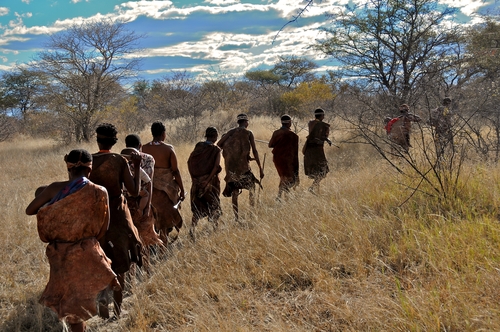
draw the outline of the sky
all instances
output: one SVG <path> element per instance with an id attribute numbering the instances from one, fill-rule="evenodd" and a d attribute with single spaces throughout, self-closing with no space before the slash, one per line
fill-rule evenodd
<path id="1" fill-rule="evenodd" d="M 9 70 L 17 63 L 27 63 L 33 60 L 37 52 L 43 50 L 50 35 L 62 31 L 75 24 L 104 19 L 125 21 L 127 29 L 145 37 L 140 40 L 141 55 L 143 59 L 138 78 L 150 80 L 161 78 L 175 71 L 186 71 L 194 76 L 209 77 L 216 75 L 242 76 L 247 70 L 268 69 L 276 62 L 279 56 L 296 56 L 305 57 L 318 63 L 320 72 L 333 67 L 333 62 L 309 47 L 314 41 L 323 37 L 320 28 L 330 24 L 326 15 L 349 3 L 364 2 L 360 0 L 316 0 L 296 22 L 283 26 L 292 19 L 305 4 L 304 0 L 174 0 L 158 1 L 152 0 L 130 1 L 108 0 L 0 0 L 0 70 Z M 478 13 L 484 14 L 500 6 L 498 0 L 439 0 L 442 4 L 458 7 L 457 19 L 467 23 L 473 21 Z"/>

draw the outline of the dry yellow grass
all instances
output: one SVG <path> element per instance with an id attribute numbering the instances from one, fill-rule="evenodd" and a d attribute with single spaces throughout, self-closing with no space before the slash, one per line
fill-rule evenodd
<path id="1" fill-rule="evenodd" d="M 438 202 L 416 193 L 405 205 L 398 207 L 411 193 L 401 184 L 405 181 L 383 163 L 368 147 L 349 145 L 327 149 L 332 171 L 323 183 L 319 197 L 306 192 L 311 182 L 301 173 L 301 185 L 285 202 L 276 202 L 278 178 L 273 166 L 271 153 L 265 144 L 258 143 L 259 154 L 267 153 L 265 176 L 256 209 L 249 209 L 247 192 L 240 196 L 242 218 L 239 224 L 234 222 L 229 199 L 222 198 L 224 215 L 219 229 L 215 233 L 205 220 L 197 227 L 198 241 L 193 245 L 184 228 L 166 256 L 156 256 L 152 276 L 143 276 L 128 290 L 123 317 L 114 323 L 94 318 L 89 321 L 89 331 L 455 331 L 500 330 L 500 292 L 499 288 L 500 228 L 497 216 L 500 170 L 495 166 L 468 164 L 464 169 L 464 184 L 459 196 L 442 214 Z M 35 218 L 26 216 L 24 211 L 37 186 L 66 178 L 62 156 L 74 147 L 58 147 L 51 142 L 22 139 L 15 143 L 0 143 L 0 192 L 3 199 L 0 249 L 3 254 L 0 271 L 0 331 L 60 331 L 62 327 L 51 312 L 37 303 L 48 277 L 48 264 L 44 255 L 45 245 L 38 238 Z M 272 119 L 258 118 L 249 124 L 257 139 L 268 140 L 273 129 Z M 185 164 L 194 144 L 184 143 L 175 145 L 186 189 L 191 187 Z M 192 217 L 186 202 L 181 210 L 187 227 Z M 96 150 L 94 143 L 81 146 L 92 152 Z M 140 135 L 146 143 L 150 138 L 146 130 Z"/>

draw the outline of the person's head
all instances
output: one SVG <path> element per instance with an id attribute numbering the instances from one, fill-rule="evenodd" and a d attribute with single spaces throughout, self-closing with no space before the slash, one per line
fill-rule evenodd
<path id="1" fill-rule="evenodd" d="M 70 174 L 75 176 L 79 175 L 88 176 L 92 169 L 92 155 L 87 151 L 83 149 L 74 149 L 69 154 L 65 155 L 64 160 L 66 163 L 67 169 Z"/>
<path id="2" fill-rule="evenodd" d="M 291 118 L 288 114 L 285 114 L 281 116 L 281 122 L 284 127 L 290 128 L 292 123 L 292 119 Z"/>
<path id="3" fill-rule="evenodd" d="M 443 100 L 443 105 L 447 106 L 451 104 L 452 100 L 450 97 L 445 97 Z"/>
<path id="4" fill-rule="evenodd" d="M 155 121 L 151 126 L 151 131 L 153 138 L 161 140 L 164 140 L 165 138 L 166 133 L 166 129 L 165 125 L 161 122 L 159 121 Z"/>
<path id="5" fill-rule="evenodd" d="M 324 119 L 325 113 L 323 109 L 319 108 L 318 108 L 314 111 L 314 115 L 316 119 L 320 120 Z"/>
<path id="6" fill-rule="evenodd" d="M 130 147 L 139 150 L 141 147 L 142 146 L 140 137 L 136 134 L 130 134 L 126 136 L 125 141 L 126 147 Z"/>
<path id="7" fill-rule="evenodd" d="M 113 124 L 107 123 L 101 123 L 96 129 L 97 138 L 97 142 L 100 148 L 109 150 L 113 145 L 115 145 L 118 140 L 117 137 L 117 133 L 118 133 L 116 128 Z"/>
<path id="8" fill-rule="evenodd" d="M 216 128 L 214 127 L 209 127 L 206 129 L 205 136 L 208 141 L 214 142 L 217 140 L 218 136 L 218 132 Z"/>
<path id="9" fill-rule="evenodd" d="M 403 104 L 399 106 L 399 111 L 402 113 L 408 113 L 409 109 L 409 106 L 407 104 Z"/>
<path id="10" fill-rule="evenodd" d="M 249 122 L 247 114 L 242 113 L 237 116 L 237 122 L 240 127 L 247 127 Z"/>

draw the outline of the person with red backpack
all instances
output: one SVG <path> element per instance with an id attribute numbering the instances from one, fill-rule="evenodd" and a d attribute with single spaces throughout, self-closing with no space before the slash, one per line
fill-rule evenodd
<path id="1" fill-rule="evenodd" d="M 411 146 L 410 141 L 411 122 L 420 122 L 421 118 L 415 114 L 409 113 L 409 106 L 406 104 L 401 104 L 399 108 L 401 115 L 392 119 L 387 117 L 385 120 L 385 128 L 388 136 L 390 140 L 403 148 L 407 153 Z"/>

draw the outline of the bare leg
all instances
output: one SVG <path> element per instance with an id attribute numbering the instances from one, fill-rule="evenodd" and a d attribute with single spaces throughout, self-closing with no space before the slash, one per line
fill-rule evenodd
<path id="1" fill-rule="evenodd" d="M 239 220 L 238 205 L 238 201 L 239 191 L 237 190 L 233 190 L 231 195 L 232 199 L 233 211 L 235 216 L 235 220 L 237 221 Z"/>
<path id="2" fill-rule="evenodd" d="M 217 230 L 218 226 L 218 222 L 220 215 L 221 214 L 216 214 L 211 220 L 211 221 L 213 224 L 214 231 Z"/>
<path id="3" fill-rule="evenodd" d="M 195 228 L 199 219 L 198 218 L 195 214 L 193 214 L 192 219 L 191 228 L 190 226 L 189 234 L 192 241 L 195 242 Z"/>
<path id="4" fill-rule="evenodd" d="M 255 205 L 255 185 L 253 185 L 253 187 L 249 189 L 249 202 L 251 207 L 254 207 Z"/>
<path id="5" fill-rule="evenodd" d="M 118 290 L 114 289 L 113 291 L 114 307 L 114 312 L 116 317 L 119 317 L 121 312 L 121 306 L 123 299 L 123 293 L 125 281 L 125 274 L 123 273 L 117 275 L 117 278 L 120 285 L 120 289 Z"/>
<path id="6" fill-rule="evenodd" d="M 109 285 L 107 288 L 102 291 L 98 294 L 98 316 L 104 319 L 108 319 L 110 316 L 109 317 L 108 297 Z"/>
<path id="7" fill-rule="evenodd" d="M 86 327 L 85 322 L 81 322 L 79 323 L 73 324 L 69 324 L 69 328 L 71 332 L 82 332 L 86 331 Z"/>
<path id="8" fill-rule="evenodd" d="M 320 183 L 323 178 L 321 177 L 315 177 L 311 186 L 309 189 L 309 191 L 315 194 L 319 194 L 319 187 Z"/>
<path id="9" fill-rule="evenodd" d="M 283 186 L 283 182 L 281 178 L 280 180 L 279 186 L 278 193 L 276 200 L 279 201 L 281 200 L 282 194 L 284 190 Z"/>

